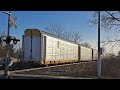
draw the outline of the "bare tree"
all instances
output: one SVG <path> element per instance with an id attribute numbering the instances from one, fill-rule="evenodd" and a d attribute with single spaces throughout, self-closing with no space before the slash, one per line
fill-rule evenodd
<path id="1" fill-rule="evenodd" d="M 86 47 L 91 48 L 91 45 L 87 42 L 83 42 L 85 43 L 80 44 Z"/>
<path id="2" fill-rule="evenodd" d="M 101 11 L 101 26 L 102 30 L 105 30 L 108 34 L 108 32 L 112 32 L 113 33 L 109 38 L 109 34 L 107 35 L 105 39 L 101 41 L 101 45 L 102 43 L 103 45 L 104 46 L 110 43 L 114 43 L 114 46 L 113 44 L 111 51 L 115 46 L 116 45 L 119 43 L 120 43 L 120 36 L 119 38 L 120 30 L 120 11 Z M 96 12 L 98 11 L 94 12 L 92 19 L 91 18 L 90 22 L 92 25 L 97 25 L 98 21 L 97 16 L 98 12 Z"/>
<path id="3" fill-rule="evenodd" d="M 62 36 L 64 28 L 60 25 L 56 24 L 52 24 L 48 26 L 44 29 L 46 30 L 50 33 L 59 37 Z"/>
<path id="4" fill-rule="evenodd" d="M 21 42 L 18 42 L 16 46 L 15 44 L 14 56 L 12 57 L 17 58 L 17 60 L 18 62 L 22 60 L 22 46 Z"/>
<path id="5" fill-rule="evenodd" d="M 66 39 L 73 41 L 75 43 L 80 43 L 81 39 L 81 36 L 79 32 L 64 32 L 63 37 Z"/>
<path id="6" fill-rule="evenodd" d="M 70 40 L 76 43 L 80 43 L 81 39 L 81 36 L 79 32 L 65 32 L 63 27 L 60 25 L 56 24 L 52 24 L 48 26 L 44 29 L 46 30 L 50 33 L 59 37 L 66 38 L 64 39 Z"/>
<path id="7" fill-rule="evenodd" d="M 73 35 L 72 32 L 63 32 L 62 37 L 66 39 L 71 40 L 73 39 Z"/>
<path id="8" fill-rule="evenodd" d="M 74 32 L 73 35 L 73 41 L 76 43 L 80 43 L 81 40 L 82 42 L 81 37 L 81 36 L 79 32 Z"/>
<path id="9" fill-rule="evenodd" d="M 118 11 L 101 11 L 101 25 L 104 30 L 117 30 L 115 31 L 119 30 L 118 31 L 120 30 L 118 26 L 120 26 L 120 12 Z M 94 12 L 92 19 L 89 21 L 94 25 L 96 25 L 98 22 L 97 16 L 98 12 L 96 12 L 98 11 Z"/>

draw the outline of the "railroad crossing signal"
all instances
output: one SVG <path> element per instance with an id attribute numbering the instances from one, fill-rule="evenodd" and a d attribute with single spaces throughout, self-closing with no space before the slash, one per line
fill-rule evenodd
<path id="1" fill-rule="evenodd" d="M 10 43 L 13 39 L 13 43 L 16 44 L 17 44 L 18 40 L 19 41 L 21 40 L 14 38 L 16 37 L 8 36 L 7 36 L 5 40 L 2 40 L 7 43 L 5 44 L 10 44 Z"/>
<path id="2" fill-rule="evenodd" d="M 14 36 L 14 38 L 9 35 L 10 28 L 13 24 L 16 29 L 17 27 L 15 23 L 16 19 L 15 17 L 14 20 L 11 16 L 11 12 L 2 12 L 8 15 L 8 30 L 7 35 L 5 40 L 2 41 L 6 42 L 7 46 L 9 47 L 9 45 L 12 39 L 13 41 L 14 42 L 12 43 L 17 44 L 18 40 L 19 42 L 20 40 L 15 38 Z M 4 76 L 6 78 L 8 78 L 8 72 L 9 70 L 8 69 L 10 65 L 11 67 L 12 62 L 9 66 L 7 65 L 9 64 L 5 63 Z M 7 50 L 7 56 L 5 61 L 7 62 L 8 61 L 10 56 L 9 55 L 9 49 L 8 47 Z"/>

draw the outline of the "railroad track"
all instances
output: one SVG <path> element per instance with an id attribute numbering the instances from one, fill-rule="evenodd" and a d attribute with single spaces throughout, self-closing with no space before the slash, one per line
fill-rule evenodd
<path id="1" fill-rule="evenodd" d="M 14 79 L 92 79 L 94 78 L 89 78 L 85 77 L 87 78 L 83 77 L 77 77 L 63 76 L 58 76 L 44 75 L 33 75 L 19 74 L 14 74 L 9 76 L 12 77 Z"/>
<path id="2" fill-rule="evenodd" d="M 78 62 L 66 64 L 57 65 L 49 66 L 42 67 L 32 68 L 19 70 L 10 71 L 11 73 L 22 72 L 26 71 L 39 70 L 52 68 L 56 67 L 67 66 L 75 64 L 80 64 L 85 63 L 96 62 L 94 61 L 90 61 L 88 62 Z"/>

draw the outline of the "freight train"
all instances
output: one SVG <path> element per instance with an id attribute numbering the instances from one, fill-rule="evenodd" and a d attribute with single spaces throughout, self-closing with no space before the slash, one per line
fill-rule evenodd
<path id="1" fill-rule="evenodd" d="M 23 40 L 22 38 L 23 47 L 22 45 L 23 52 L 22 57 L 23 62 L 26 63 L 31 62 L 40 64 L 44 65 L 53 64 L 66 63 L 75 62 L 86 61 L 97 60 L 98 56 L 98 51 L 94 49 L 83 46 L 79 44 L 73 42 L 69 40 L 59 37 L 56 36 L 51 34 L 44 31 L 42 31 L 38 29 L 27 29 L 24 31 Z"/>

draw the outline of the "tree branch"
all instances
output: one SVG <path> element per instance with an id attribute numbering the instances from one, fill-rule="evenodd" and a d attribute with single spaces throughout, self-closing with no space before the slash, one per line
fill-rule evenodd
<path id="1" fill-rule="evenodd" d="M 112 14 L 107 11 L 106 11 L 112 18 L 120 22 L 120 20 L 119 19 L 114 17 Z"/>

